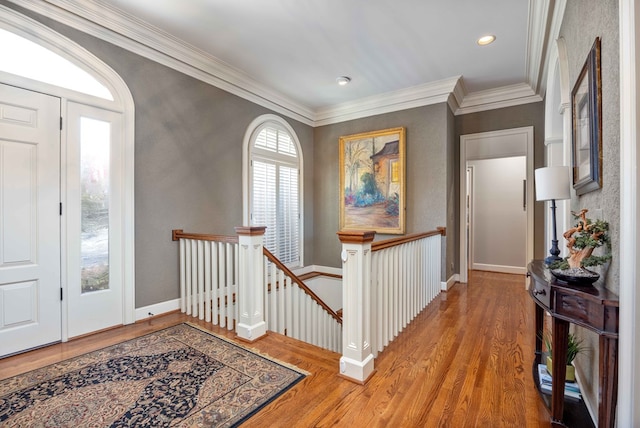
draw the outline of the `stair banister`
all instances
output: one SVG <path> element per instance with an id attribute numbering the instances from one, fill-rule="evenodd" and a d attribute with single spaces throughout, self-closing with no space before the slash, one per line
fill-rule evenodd
<path id="1" fill-rule="evenodd" d="M 357 232 L 348 232 L 342 231 L 337 233 L 342 244 L 343 298 L 343 350 L 340 362 L 340 375 L 360 383 L 365 383 L 373 373 L 374 367 L 374 359 L 371 344 L 371 245 L 376 233 L 371 231 Z"/>
<path id="2" fill-rule="evenodd" d="M 263 237 L 266 227 L 243 227 L 235 227 L 238 236 L 239 248 L 239 263 L 238 294 L 239 318 L 236 330 L 238 337 L 251 342 L 257 340 L 266 334 L 266 323 L 264 317 L 264 299 L 263 290 L 264 286 L 263 261 Z"/>

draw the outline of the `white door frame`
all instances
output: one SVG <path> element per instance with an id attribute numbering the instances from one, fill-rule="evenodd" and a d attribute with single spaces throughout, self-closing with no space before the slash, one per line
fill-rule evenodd
<path id="1" fill-rule="evenodd" d="M 0 81 L 26 89 L 53 95 L 62 99 L 62 117 L 66 118 L 67 103 L 71 101 L 121 113 L 123 118 L 122 129 L 124 166 L 122 199 L 122 247 L 123 267 L 122 271 L 123 293 L 123 324 L 135 323 L 135 278 L 134 179 L 134 120 L 135 114 L 133 97 L 126 84 L 118 74 L 106 64 L 87 50 L 48 27 L 0 4 L 0 27 L 35 42 L 78 65 L 107 87 L 113 96 L 113 100 L 102 99 L 63 88 L 5 73 L 0 72 Z M 62 242 L 61 251 L 62 256 L 61 268 L 63 295 L 68 295 L 67 262 L 66 230 L 65 226 L 66 220 L 63 207 L 61 231 Z M 62 299 L 62 341 L 68 341 L 68 320 L 67 315 L 69 308 L 67 298 Z M 66 181 L 61 182 L 61 202 L 65 205 Z M 61 156 L 65 156 L 66 141 L 61 141 Z M 66 177 L 66 169 L 63 163 L 60 173 L 62 177 Z"/>
<path id="2" fill-rule="evenodd" d="M 533 219 L 534 208 L 533 185 L 533 149 L 534 151 L 533 126 L 518 128 L 464 135 L 460 136 L 460 175 L 459 179 L 460 185 L 460 211 L 459 215 L 460 221 L 460 282 L 465 283 L 468 281 L 468 265 L 469 261 L 467 256 L 468 242 L 466 230 L 466 219 L 468 215 L 466 202 L 467 192 L 467 161 L 471 159 L 468 155 L 468 146 L 475 140 L 511 136 L 524 135 L 526 138 L 526 153 L 512 153 L 512 155 L 526 155 L 526 173 L 527 181 L 526 185 L 527 193 L 526 197 L 527 207 L 526 258 L 530 261 L 533 257 L 533 228 L 534 224 Z M 488 159 L 509 156 L 503 153 L 495 154 L 488 153 L 481 158 Z"/>
<path id="3" fill-rule="evenodd" d="M 638 129 L 640 122 L 640 68 L 637 64 L 637 60 L 640 56 L 640 9 L 634 0 L 620 0 L 619 5 L 620 33 L 620 94 L 621 101 L 620 114 L 620 230 L 625 232 L 620 234 L 620 296 L 619 374 L 617 423 L 619 427 L 640 425 L 640 408 L 637 404 L 640 399 L 640 331 L 637 327 L 640 323 L 640 279 L 639 275 L 640 253 L 638 246 L 640 235 L 637 219 L 640 212 L 640 199 L 638 193 L 640 182 L 640 151 L 638 147 L 640 136 Z"/>

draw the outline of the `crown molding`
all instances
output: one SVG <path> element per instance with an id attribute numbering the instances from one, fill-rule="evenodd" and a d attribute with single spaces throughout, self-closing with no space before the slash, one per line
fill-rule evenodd
<path id="1" fill-rule="evenodd" d="M 8 0 L 15 4 L 79 30 L 212 85 L 245 99 L 308 125 L 313 125 L 314 111 L 282 95 L 259 83 L 243 72 L 151 25 L 110 5 L 98 0 L 89 1 L 56 0 Z"/>
<path id="2" fill-rule="evenodd" d="M 461 76 L 457 76 L 438 81 L 364 98 L 351 102 L 343 103 L 316 110 L 315 126 L 321 126 L 381 114 L 434 104 L 448 102 L 450 95 L 461 80 Z"/>
<path id="3" fill-rule="evenodd" d="M 540 95 L 536 94 L 532 88 L 525 82 L 520 84 L 510 85 L 490 90 L 471 93 L 465 96 L 459 108 L 455 111 L 455 115 L 460 115 L 520 105 L 530 103 L 543 101 L 543 99 Z"/>
<path id="4" fill-rule="evenodd" d="M 542 75 L 540 80 L 541 85 L 537 92 L 544 97 L 549 83 L 549 75 L 551 72 L 550 67 L 554 67 L 557 57 L 566 53 L 558 51 L 565 48 L 558 45 L 564 44 L 559 35 L 566 7 L 566 0 L 555 0 L 551 16 L 551 22 L 547 36 L 548 44 L 545 57 L 540 59 L 541 63 Z M 568 76 L 561 74 L 560 79 L 568 82 Z M 566 74 L 567 70 L 561 69 L 560 72 Z M 563 93 L 560 98 L 564 99 L 565 94 Z M 552 46 L 553 42 L 557 46 Z"/>
<path id="5" fill-rule="evenodd" d="M 528 34 L 526 60 L 526 75 L 527 81 L 534 92 L 539 92 L 540 83 L 543 76 L 543 59 L 545 56 L 545 50 L 548 50 L 546 45 L 548 32 L 547 29 L 551 7 L 551 0 L 529 0 Z"/>
<path id="6" fill-rule="evenodd" d="M 430 83 L 318 109 L 305 106 L 258 82 L 245 73 L 207 53 L 178 39 L 170 34 L 159 29 L 100 0 L 8 0 L 16 5 L 47 17 L 178 71 L 309 126 L 315 127 L 432 104 L 447 103 L 453 112 L 458 115 L 541 101 L 542 97 L 535 94 L 536 84 L 526 84 L 512 85 L 487 91 L 467 94 L 461 75 Z M 539 60 L 544 48 L 546 10 L 550 0 L 531 0 L 530 31 L 535 33 L 529 41 L 527 69 L 530 82 L 537 82 L 539 78 Z"/>

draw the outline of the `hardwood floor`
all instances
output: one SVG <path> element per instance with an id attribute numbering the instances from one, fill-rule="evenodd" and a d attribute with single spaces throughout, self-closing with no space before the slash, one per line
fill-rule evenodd
<path id="1" fill-rule="evenodd" d="M 375 360 L 376 373 L 365 386 L 353 383 L 338 376 L 339 355 L 277 334 L 272 334 L 246 346 L 307 371 L 310 375 L 242 425 L 248 427 L 545 427 L 550 425 L 549 413 L 539 396 L 532 379 L 531 372 L 534 350 L 533 321 L 533 305 L 524 288 L 524 276 L 481 272 L 471 272 L 469 285 L 457 284 L 448 292 L 440 294 Z M 187 321 L 206 327 L 214 333 L 233 339 L 234 333 L 214 327 L 177 313 L 173 313 L 142 322 L 0 360 L 0 380 L 5 378 L 179 323 Z"/>

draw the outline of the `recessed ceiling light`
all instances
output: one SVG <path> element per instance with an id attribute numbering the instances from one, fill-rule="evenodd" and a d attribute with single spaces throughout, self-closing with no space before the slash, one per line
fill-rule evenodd
<path id="1" fill-rule="evenodd" d="M 493 35 L 488 35 L 482 37 L 477 40 L 477 44 L 481 46 L 484 46 L 490 44 L 495 41 L 496 37 Z"/>
<path id="2" fill-rule="evenodd" d="M 336 81 L 340 86 L 344 86 L 350 83 L 351 79 L 350 77 L 346 76 L 341 76 L 337 78 Z"/>

